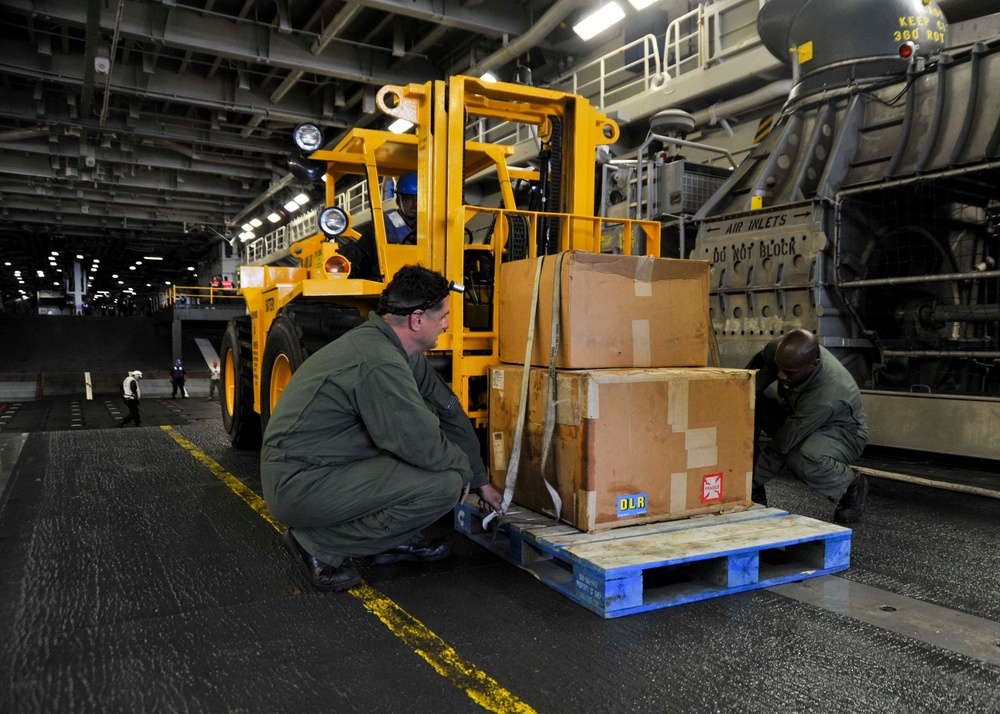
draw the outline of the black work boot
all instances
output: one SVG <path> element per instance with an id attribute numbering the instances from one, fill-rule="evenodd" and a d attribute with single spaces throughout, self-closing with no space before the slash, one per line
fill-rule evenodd
<path id="1" fill-rule="evenodd" d="M 855 471 L 855 477 L 835 509 L 834 520 L 838 523 L 846 524 L 858 521 L 863 514 L 868 490 L 868 481 L 864 475 Z"/>
<path id="2" fill-rule="evenodd" d="M 282 536 L 285 547 L 296 562 L 302 567 L 310 581 L 318 589 L 328 591 L 340 591 L 348 589 L 360 583 L 362 578 L 350 559 L 345 559 L 338 567 L 323 562 L 306 552 L 290 532 L 286 530 Z"/>
<path id="3" fill-rule="evenodd" d="M 768 505 L 767 501 L 767 497 L 764 485 L 752 485 L 751 500 L 755 503 L 762 505 L 766 507 Z"/>

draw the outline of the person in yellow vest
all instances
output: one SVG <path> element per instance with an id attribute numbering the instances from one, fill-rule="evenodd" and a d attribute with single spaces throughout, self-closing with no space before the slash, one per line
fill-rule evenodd
<path id="1" fill-rule="evenodd" d="M 129 411 L 129 415 L 118 425 L 120 429 L 125 426 L 130 422 L 134 422 L 137 427 L 141 425 L 141 420 L 139 410 L 139 404 L 141 395 L 138 382 L 142 377 L 141 371 L 135 370 L 128 373 L 122 384 L 124 402 Z"/>

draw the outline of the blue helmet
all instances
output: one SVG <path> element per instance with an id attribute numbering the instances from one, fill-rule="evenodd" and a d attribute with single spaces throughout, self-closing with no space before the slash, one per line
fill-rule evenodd
<path id="1" fill-rule="evenodd" d="M 177 359 L 175 363 L 177 366 L 181 365 L 181 360 L 179 359 Z"/>
<path id="2" fill-rule="evenodd" d="M 418 181 L 416 172 L 410 172 L 397 179 L 395 185 L 396 194 L 413 195 L 417 194 Z"/>

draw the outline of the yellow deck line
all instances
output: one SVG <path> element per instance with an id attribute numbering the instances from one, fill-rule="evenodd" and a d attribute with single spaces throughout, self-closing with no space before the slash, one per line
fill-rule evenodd
<path id="1" fill-rule="evenodd" d="M 533 709 L 457 653 L 452 647 L 389 598 L 363 582 L 347 591 L 356 598 L 395 635 L 453 685 L 486 710 L 500 714 L 530 714 Z M 286 529 L 270 515 L 262 498 L 170 426 L 160 427 L 280 533 Z"/>

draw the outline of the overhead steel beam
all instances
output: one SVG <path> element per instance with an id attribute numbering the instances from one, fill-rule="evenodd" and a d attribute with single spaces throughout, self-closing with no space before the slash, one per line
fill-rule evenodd
<path id="1" fill-rule="evenodd" d="M 270 120 L 284 122 L 292 125 L 318 119 L 322 105 L 308 97 L 305 92 L 288 93 L 279 104 L 272 101 L 259 89 L 242 89 L 227 78 L 211 80 L 191 75 L 180 76 L 169 72 L 160 72 L 154 75 L 145 74 L 139 65 L 126 65 L 119 63 L 112 67 L 111 91 L 116 94 L 179 103 L 214 110 L 264 115 Z M 31 79 L 42 79 L 80 87 L 84 80 L 84 69 L 78 55 L 55 54 L 42 60 L 24 41 L 8 40 L 0 44 L 0 71 Z M 325 125 L 346 126 L 344 117 L 322 117 Z"/>
<path id="2" fill-rule="evenodd" d="M 123 189 L 112 193 L 103 188 L 95 187 L 88 188 L 54 185 L 50 182 L 0 181 L 0 192 L 5 197 L 0 203 L 0 208 L 10 206 L 8 202 L 11 196 L 18 196 L 23 200 L 36 200 L 40 208 L 51 207 L 54 201 L 78 205 L 84 214 L 83 206 L 111 201 L 120 204 L 140 206 L 169 205 L 179 201 L 183 206 L 192 210 L 215 211 L 242 209 L 246 198 L 238 195 L 176 195 L 164 192 L 148 193 Z"/>
<path id="3" fill-rule="evenodd" d="M 122 142 L 122 149 L 109 149 L 101 147 L 91 147 L 91 156 L 98 162 L 106 164 L 140 165 L 152 169 L 166 169 L 189 173 L 205 173 L 230 179 L 247 179 L 257 181 L 268 181 L 272 173 L 263 162 L 237 157 L 229 158 L 218 156 L 192 158 L 180 156 L 173 152 Z M 16 141 L 0 141 L 0 152 L 29 155 L 56 156 L 77 161 L 81 154 L 79 138 L 62 136 L 53 141 L 47 138 Z M 0 174 L 4 170 L 0 164 Z"/>
<path id="4" fill-rule="evenodd" d="M 272 140 L 259 137 L 240 137 L 239 133 L 216 130 L 199 129 L 191 124 L 181 125 L 182 118 L 143 113 L 139 118 L 128 122 L 112 117 L 106 121 L 104 127 L 100 127 L 96 118 L 72 118 L 64 101 L 55 106 L 47 106 L 40 116 L 37 110 L 37 103 L 28 92 L 10 92 L 5 94 L 5 101 L 0 102 L 0 118 L 14 119 L 29 124 L 38 124 L 40 120 L 48 127 L 66 128 L 74 126 L 103 134 L 131 135 L 190 143 L 222 152 L 227 151 L 235 153 L 253 152 L 286 156 L 289 150 L 287 143 L 278 139 Z"/>
<path id="5" fill-rule="evenodd" d="M 242 189 L 242 181 L 223 178 L 188 174 L 180 176 L 174 172 L 166 170 L 150 170 L 143 166 L 135 165 L 129 169 L 127 180 L 110 175 L 96 183 L 108 190 L 142 188 L 151 190 L 217 194 L 225 188 L 229 195 L 242 195 L 250 199 L 256 195 L 253 191 Z M 81 180 L 76 178 L 54 177 L 50 159 L 43 157 L 19 156 L 7 156 L 0 166 L 0 175 L 18 176 L 28 178 L 64 180 L 70 182 Z"/>
<path id="6" fill-rule="evenodd" d="M 497 37 L 504 35 L 519 35 L 525 32 L 531 27 L 530 14 L 525 11 L 524 3 L 516 0 L 491 0 L 483 6 L 473 9 L 461 0 L 359 0 L 355 3 L 364 7 L 483 35 Z M 355 0 L 348 0 L 354 4 Z"/>
<path id="7" fill-rule="evenodd" d="M 120 31 L 123 37 L 195 52 L 207 52 L 231 60 L 252 62 L 290 70 L 299 69 L 325 76 L 377 84 L 393 84 L 424 81 L 442 77 L 441 70 L 427 61 L 416 63 L 403 72 L 390 72 L 388 66 L 392 59 L 391 48 L 380 50 L 336 42 L 320 55 L 313 55 L 309 49 L 313 36 L 302 33 L 282 34 L 271 26 L 248 20 L 224 18 L 218 15 L 205 16 L 198 11 L 180 6 L 170 7 L 143 2 L 125 2 Z M 86 9 L 72 0 L 5 0 L 6 10 L 80 26 L 86 24 Z M 401 13 L 410 16 L 425 16 L 427 20 L 437 22 L 443 19 L 428 0 L 418 0 L 424 11 Z M 497 30 L 479 21 L 464 28 L 472 31 L 498 35 L 510 30 Z M 523 13 L 514 11 L 513 2 L 496 2 L 513 17 L 521 17 Z M 115 28 L 112 19 L 101 17 L 101 30 L 110 33 Z M 462 10 L 462 15 L 471 18 L 480 14 Z M 507 16 L 502 25 L 511 26 L 511 19 Z M 400 7 L 410 10 L 408 1 Z M 458 5 L 452 0 L 446 0 L 445 4 Z M 503 13 L 491 12 L 500 18 Z"/>
<path id="8" fill-rule="evenodd" d="M 122 227 L 135 230 L 182 233 L 184 223 L 223 226 L 228 215 L 220 211 L 185 211 L 174 207 L 148 208 L 107 204 L 93 206 L 89 214 L 53 210 L 51 206 L 46 210 L 40 211 L 37 206 L 27 203 L 13 203 L 9 208 L 10 216 L 4 222 L 51 225 L 53 229 L 69 226 L 93 229 Z M 141 224 L 129 225 L 128 221 L 139 221 Z M 126 220 L 124 227 L 121 220 Z"/>

